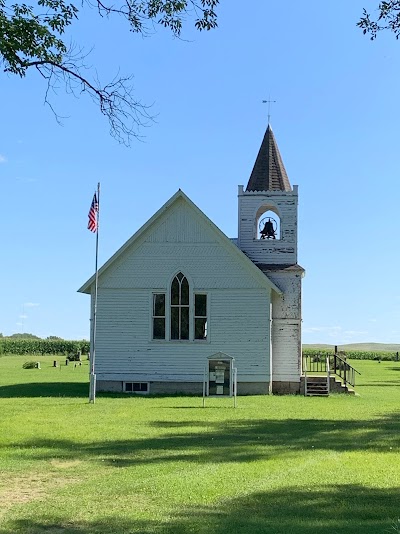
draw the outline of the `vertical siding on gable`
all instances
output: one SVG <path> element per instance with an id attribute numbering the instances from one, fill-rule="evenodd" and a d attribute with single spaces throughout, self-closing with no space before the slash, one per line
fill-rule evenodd
<path id="1" fill-rule="evenodd" d="M 177 203 L 160 222 L 154 230 L 146 238 L 147 242 L 160 243 L 193 243 L 200 242 L 205 243 L 209 242 L 216 243 L 216 238 L 204 224 L 204 222 L 198 219 L 193 217 L 193 212 L 183 201 Z"/>

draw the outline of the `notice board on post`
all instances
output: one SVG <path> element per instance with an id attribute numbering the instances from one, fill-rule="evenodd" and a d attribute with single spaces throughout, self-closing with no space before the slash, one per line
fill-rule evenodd
<path id="1" fill-rule="evenodd" d="M 222 352 L 219 352 L 208 357 L 206 363 L 204 375 L 203 392 L 203 407 L 205 404 L 205 397 L 234 397 L 234 404 L 236 407 L 236 374 L 237 370 L 234 366 L 234 358 Z"/>

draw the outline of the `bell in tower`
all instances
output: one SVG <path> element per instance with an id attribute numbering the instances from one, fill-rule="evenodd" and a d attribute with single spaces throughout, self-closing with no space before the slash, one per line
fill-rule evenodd
<path id="1" fill-rule="evenodd" d="M 260 239 L 276 239 L 276 234 L 277 224 L 275 220 L 271 217 L 267 217 L 265 221 L 265 219 L 260 220 L 259 226 L 260 228 Z"/>

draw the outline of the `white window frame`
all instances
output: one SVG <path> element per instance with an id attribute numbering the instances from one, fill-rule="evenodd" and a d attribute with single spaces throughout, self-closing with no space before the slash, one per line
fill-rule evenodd
<path id="1" fill-rule="evenodd" d="M 191 294 L 189 278 L 180 270 L 174 277 L 170 283 L 169 292 L 170 302 L 168 310 L 169 314 L 169 337 L 170 341 L 186 342 L 191 340 L 191 330 L 190 326 L 191 316 Z M 171 338 L 172 328 L 172 310 L 177 311 L 178 317 L 178 321 L 177 328 L 179 337 L 175 338 Z M 187 310 L 188 327 L 187 332 L 187 338 L 182 338 L 182 327 L 183 323 L 182 314 L 183 310 Z M 178 284 L 178 303 L 173 303 L 171 298 L 172 286 L 177 278 Z M 188 288 L 187 303 L 182 303 L 182 281 L 185 280 Z M 183 275 L 181 279 L 178 278 L 179 275 Z"/>
<path id="2" fill-rule="evenodd" d="M 169 302 L 167 293 L 164 291 L 153 291 L 151 297 L 151 339 L 154 341 L 167 341 L 168 325 L 168 306 L 167 302 Z M 158 316 L 154 315 L 154 299 L 156 295 L 164 295 L 164 316 Z M 164 318 L 164 328 L 165 334 L 164 338 L 154 338 L 154 319 L 158 319 Z"/>
<path id="3" fill-rule="evenodd" d="M 193 335 L 193 341 L 203 343 L 207 342 L 209 339 L 209 297 L 207 292 L 201 291 L 193 291 L 192 296 L 193 304 L 192 309 L 193 307 L 193 313 L 190 318 L 192 323 Z M 204 295 L 206 298 L 206 316 L 197 316 L 195 313 L 195 295 Z M 206 335 L 205 339 L 196 339 L 195 336 L 196 332 L 195 331 L 195 325 L 196 319 L 203 319 L 204 317 L 206 320 Z"/>
<path id="4" fill-rule="evenodd" d="M 198 290 L 193 289 L 194 285 L 191 279 L 181 270 L 175 273 L 169 280 L 167 289 L 153 290 L 150 296 L 150 341 L 154 343 L 180 343 L 210 343 L 210 296 L 208 291 Z M 172 282 L 179 273 L 183 274 L 187 280 L 189 285 L 189 339 L 171 339 L 171 292 Z M 154 295 L 161 294 L 165 295 L 165 339 L 154 339 L 153 334 L 153 320 L 155 317 L 153 314 L 153 309 Z M 206 317 L 207 331 L 207 335 L 206 339 L 195 339 L 195 295 L 206 295 L 206 309 L 207 315 L 202 317 Z"/>
<path id="5" fill-rule="evenodd" d="M 142 395 L 148 395 L 150 392 L 150 382 L 144 381 L 124 381 L 123 384 L 123 391 L 124 393 Z M 146 391 L 134 391 L 133 388 L 133 384 L 144 384 L 148 387 Z M 127 391 L 126 389 L 126 385 L 128 384 L 132 384 L 132 391 Z"/>

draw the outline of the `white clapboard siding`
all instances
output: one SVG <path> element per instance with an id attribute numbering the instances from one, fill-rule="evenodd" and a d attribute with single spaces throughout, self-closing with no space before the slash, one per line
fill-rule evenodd
<path id="1" fill-rule="evenodd" d="M 99 288 L 166 288 L 177 271 L 183 271 L 196 288 L 260 288 L 260 279 L 267 281 L 243 254 L 210 222 L 204 216 L 200 218 L 191 205 L 182 198 L 178 198 L 173 205 L 156 220 L 149 229 L 136 240 L 99 276 Z"/>
<path id="2" fill-rule="evenodd" d="M 292 319 L 301 320 L 301 296 L 302 274 L 301 272 L 284 272 L 274 271 L 269 274 L 269 278 L 282 290 L 282 296 L 274 293 L 272 297 L 273 307 L 273 318 L 280 319 Z"/>
<path id="3" fill-rule="evenodd" d="M 179 271 L 184 272 L 191 280 L 196 288 L 255 288 L 260 287 L 260 282 L 254 277 L 250 276 L 247 268 L 233 259 L 231 254 L 219 244 L 206 244 L 202 243 L 194 244 L 179 243 L 161 244 L 154 242 L 145 242 L 133 252 L 125 255 L 123 261 L 119 261 L 118 265 L 112 266 L 99 280 L 99 288 L 138 288 L 143 287 L 156 289 L 161 288 L 166 288 L 173 276 Z"/>
<path id="4" fill-rule="evenodd" d="M 289 320 L 273 320 L 272 333 L 272 369 L 273 381 L 282 382 L 299 382 L 300 378 L 301 363 L 300 356 L 301 345 L 300 336 L 300 323 Z"/>
<path id="5" fill-rule="evenodd" d="M 301 286 L 302 276 L 299 272 L 278 272 L 270 273 L 270 277 L 282 290 L 282 296 L 275 293 L 272 296 L 272 317 L 273 321 L 272 334 L 272 355 L 273 381 L 299 381 L 300 373 L 301 351 Z"/>
<path id="6" fill-rule="evenodd" d="M 269 290 L 213 290 L 209 295 L 209 340 L 205 342 L 199 341 L 151 341 L 151 320 L 149 308 L 151 300 L 151 291 L 134 289 L 129 291 L 106 289 L 99 293 L 97 321 L 96 360 L 96 373 L 99 380 L 106 379 L 110 380 L 112 375 L 132 376 L 137 380 L 175 380 L 202 381 L 206 358 L 212 354 L 221 351 L 233 356 L 238 367 L 238 381 L 256 382 L 269 380 Z"/>

